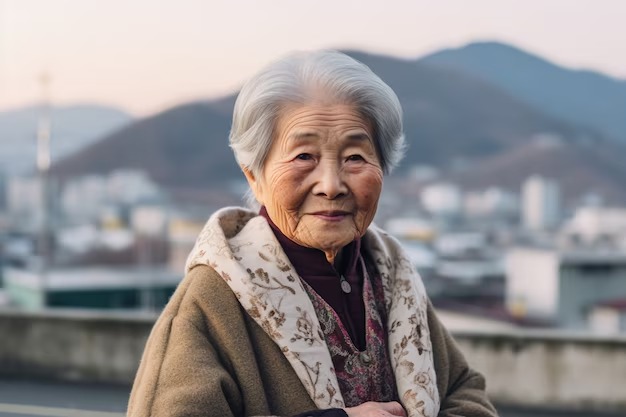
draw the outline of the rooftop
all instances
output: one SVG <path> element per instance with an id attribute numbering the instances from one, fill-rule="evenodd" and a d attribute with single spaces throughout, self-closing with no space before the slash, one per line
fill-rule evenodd
<path id="1" fill-rule="evenodd" d="M 148 286 L 177 285 L 182 278 L 182 273 L 176 273 L 162 267 L 86 267 L 49 269 L 42 274 L 34 270 L 18 268 L 4 268 L 6 286 L 19 286 L 37 289 L 43 286 L 50 291 L 71 290 L 123 288 L 134 288 Z"/>

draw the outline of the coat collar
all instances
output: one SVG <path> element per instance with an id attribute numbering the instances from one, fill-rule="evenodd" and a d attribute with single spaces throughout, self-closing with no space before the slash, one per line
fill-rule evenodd
<path id="1" fill-rule="evenodd" d="M 265 218 L 243 208 L 225 208 L 211 216 L 201 233 L 187 261 L 186 271 L 200 264 L 210 266 L 222 276 L 247 312 L 279 347 L 291 365 L 314 402 L 320 408 L 343 407 L 344 403 L 339 389 L 330 354 L 312 304 L 290 260 L 285 254 Z M 426 313 L 427 299 L 421 279 L 396 240 L 372 225 L 363 238 L 364 248 L 373 259 L 383 280 L 388 320 L 388 344 L 400 399 L 410 417 L 424 416 L 435 417 L 439 409 L 439 401 Z"/>

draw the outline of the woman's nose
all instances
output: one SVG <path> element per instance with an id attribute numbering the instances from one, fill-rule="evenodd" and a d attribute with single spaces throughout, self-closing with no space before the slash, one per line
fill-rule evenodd
<path id="1" fill-rule="evenodd" d="M 348 190 L 344 177 L 344 174 L 339 166 L 334 162 L 328 161 L 317 166 L 316 173 L 317 177 L 313 191 L 314 194 L 320 196 L 330 199 L 334 199 L 347 194 Z"/>

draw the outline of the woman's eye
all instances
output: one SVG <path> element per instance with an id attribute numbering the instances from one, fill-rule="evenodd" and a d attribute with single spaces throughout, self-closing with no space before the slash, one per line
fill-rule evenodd
<path id="1" fill-rule="evenodd" d="M 352 155 L 348 156 L 347 161 L 363 161 L 364 159 L 361 155 L 355 154 L 356 155 Z"/>
<path id="2" fill-rule="evenodd" d="M 312 155 L 307 153 L 303 153 L 296 156 L 296 159 L 303 160 L 310 160 L 312 159 Z"/>

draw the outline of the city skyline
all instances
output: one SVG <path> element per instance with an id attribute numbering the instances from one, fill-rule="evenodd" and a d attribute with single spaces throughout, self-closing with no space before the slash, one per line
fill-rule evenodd
<path id="1" fill-rule="evenodd" d="M 313 2 L 266 1 L 208 2 L 197 0 L 148 2 L 143 0 L 128 2 L 116 0 L 105 3 L 94 0 L 0 0 L 0 111 L 30 105 L 42 99 L 38 79 L 44 71 L 51 76 L 51 98 L 55 104 L 96 103 L 118 107 L 142 117 L 183 102 L 220 96 L 234 92 L 248 76 L 273 59 L 293 49 L 351 48 L 413 59 L 443 48 L 456 47 L 475 41 L 493 40 L 510 44 L 569 68 L 588 69 L 626 80 L 626 54 L 621 53 L 626 35 L 621 22 L 626 13 L 626 3 L 615 1 L 596 3 L 586 0 L 572 4 L 563 0 L 527 4 L 511 1 L 479 0 L 470 4 L 455 0 L 439 4 L 422 1 L 396 1 L 391 8 L 375 1 Z"/>

